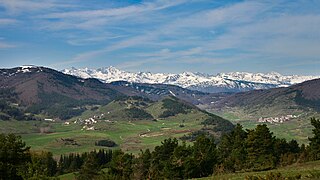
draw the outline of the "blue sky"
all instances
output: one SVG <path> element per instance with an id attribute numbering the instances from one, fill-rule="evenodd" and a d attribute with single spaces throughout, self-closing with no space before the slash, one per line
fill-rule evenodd
<path id="1" fill-rule="evenodd" d="M 94 68 L 112 65 L 121 69 L 131 71 L 172 72 L 178 73 L 184 71 L 202 72 L 211 74 L 234 71 L 265 72 L 275 71 L 284 74 L 297 74 L 320 75 L 320 0 L 314 0 L 241 1 L 205 0 L 157 0 L 153 1 L 93 0 L 0 0 L 0 67 L 12 67 L 27 64 L 41 65 L 59 69 L 71 67 L 89 67 Z"/>

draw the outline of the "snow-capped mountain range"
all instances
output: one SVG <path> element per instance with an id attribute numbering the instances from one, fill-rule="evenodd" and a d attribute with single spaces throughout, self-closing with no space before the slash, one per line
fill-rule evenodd
<path id="1" fill-rule="evenodd" d="M 313 79 L 320 78 L 320 76 L 310 76 L 288 75 L 284 75 L 274 72 L 264 74 L 262 73 L 237 72 L 225 73 L 220 73 L 216 75 L 211 75 L 199 73 L 184 72 L 179 74 L 167 73 L 160 73 L 140 72 L 136 73 L 123 71 L 111 66 L 110 67 L 95 69 L 84 68 L 80 69 L 74 68 L 66 69 L 62 70 L 63 73 L 85 78 L 95 78 L 100 80 L 103 82 L 108 83 L 116 81 L 125 81 L 138 83 L 159 84 L 165 84 L 176 85 L 184 88 L 206 92 L 235 92 L 252 90 L 257 89 L 265 89 L 279 87 L 285 87 L 305 81 Z"/>

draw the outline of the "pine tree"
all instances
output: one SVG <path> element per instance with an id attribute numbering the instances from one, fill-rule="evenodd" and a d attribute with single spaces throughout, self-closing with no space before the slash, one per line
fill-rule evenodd
<path id="1" fill-rule="evenodd" d="M 79 180 L 89 180 L 97 178 L 99 175 L 100 168 L 99 167 L 97 158 L 96 160 L 96 155 L 94 153 L 90 153 L 87 157 L 79 172 L 76 176 L 76 179 Z"/>
<path id="2" fill-rule="evenodd" d="M 226 134 L 222 137 L 218 148 L 219 160 L 221 164 L 220 167 L 220 171 L 227 172 L 233 172 L 237 170 L 241 170 L 244 167 L 246 159 L 245 140 L 247 137 L 247 132 L 245 132 L 240 124 L 237 124 L 231 133 L 227 134 Z"/>
<path id="3" fill-rule="evenodd" d="M 28 162 L 30 162 L 31 158 L 29 151 L 30 147 L 26 147 L 26 144 L 22 141 L 20 136 L 17 136 L 13 134 L 4 135 L 6 134 L 0 134 L 0 179 L 22 179 L 21 175 L 19 175 L 20 170 L 21 171 L 25 171 L 25 168 Z"/>
<path id="4" fill-rule="evenodd" d="M 247 168 L 253 170 L 265 170 L 274 168 L 276 164 L 276 158 L 274 152 L 274 138 L 268 128 L 267 125 L 263 124 L 264 125 L 257 125 L 256 129 L 252 130 L 249 130 L 247 139 L 246 140 L 246 147 L 248 155 L 247 158 Z"/>
<path id="5" fill-rule="evenodd" d="M 195 162 L 196 166 L 194 177 L 205 177 L 211 175 L 213 172 L 214 167 L 217 163 L 217 154 L 215 142 L 213 137 L 209 138 L 204 135 L 200 135 L 202 136 L 198 136 L 193 146 L 193 154 L 192 154 L 194 162 Z"/>
<path id="6" fill-rule="evenodd" d="M 135 162 L 134 168 L 137 169 L 134 172 L 134 179 L 148 179 L 150 178 L 149 169 L 151 164 L 151 160 L 152 156 L 150 150 L 148 149 L 144 150 L 146 151 L 141 150 L 141 152 Z"/>
<path id="7" fill-rule="evenodd" d="M 32 153 L 31 156 L 31 162 L 30 162 L 26 165 L 27 171 L 26 171 L 20 174 L 23 176 L 23 179 L 46 179 L 55 175 L 57 171 L 57 163 L 53 158 L 53 156 L 51 152 L 42 152 L 40 153 Z"/>
<path id="8" fill-rule="evenodd" d="M 315 160 L 319 160 L 320 158 L 320 121 L 319 119 L 311 118 L 311 123 L 314 127 L 314 129 L 312 131 L 314 136 L 311 138 L 309 138 L 310 143 L 310 147 L 311 159 Z"/>
<path id="9" fill-rule="evenodd" d="M 175 149 L 178 145 L 178 140 L 175 138 L 168 138 L 170 139 L 165 139 L 163 142 L 162 141 L 160 146 L 156 146 L 154 151 L 152 153 L 152 161 L 150 169 L 150 174 L 153 179 L 159 179 L 159 178 L 164 176 L 164 174 L 168 174 L 170 170 L 169 171 L 170 165 L 170 159 Z"/>
<path id="10" fill-rule="evenodd" d="M 116 150 L 113 155 L 112 159 L 109 165 L 110 167 L 110 174 L 115 175 L 116 175 L 117 178 L 122 179 L 131 179 L 131 177 L 133 173 L 133 155 L 124 153 L 120 150 Z"/>

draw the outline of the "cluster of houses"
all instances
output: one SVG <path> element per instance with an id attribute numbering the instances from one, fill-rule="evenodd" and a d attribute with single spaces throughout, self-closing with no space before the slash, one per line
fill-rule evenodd
<path id="1" fill-rule="evenodd" d="M 97 121 L 95 118 L 91 118 L 85 119 L 84 120 L 80 118 L 76 120 L 75 119 L 74 124 L 92 125 L 97 123 Z"/>
<path id="2" fill-rule="evenodd" d="M 265 122 L 270 123 L 283 123 L 297 117 L 296 115 L 284 115 L 286 116 L 274 117 L 260 117 L 258 120 L 258 122 L 267 123 Z"/>
<path id="3" fill-rule="evenodd" d="M 83 119 L 79 118 L 72 123 L 76 124 L 80 124 L 83 125 L 82 129 L 80 130 L 96 130 L 94 126 L 94 124 L 96 124 L 98 122 L 97 119 L 102 119 L 104 116 L 104 114 L 100 114 L 102 115 L 94 115 L 94 116 L 87 119 Z M 63 124 L 68 125 L 70 124 L 70 122 L 66 122 Z"/>

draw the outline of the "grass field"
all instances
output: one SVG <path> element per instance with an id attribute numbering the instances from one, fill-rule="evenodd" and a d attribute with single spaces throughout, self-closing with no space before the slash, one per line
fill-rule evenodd
<path id="1" fill-rule="evenodd" d="M 268 174 L 274 173 L 273 174 L 281 173 L 281 176 L 288 179 L 290 177 L 297 177 L 301 176 L 301 179 L 313 180 L 317 180 L 320 179 L 320 161 L 313 161 L 315 162 L 311 162 L 296 164 L 272 170 L 267 171 L 255 172 L 230 173 L 228 174 L 216 175 L 209 177 L 204 178 L 200 178 L 198 179 L 205 180 L 242 180 L 252 176 L 265 178 L 267 174 Z M 76 178 L 75 177 L 74 173 L 69 173 L 60 176 L 58 177 L 62 180 L 73 180 Z"/>
<path id="2" fill-rule="evenodd" d="M 114 148 L 120 148 L 126 152 L 137 153 L 142 149 L 148 148 L 152 149 L 163 140 L 170 137 L 180 137 L 190 132 L 201 128 L 202 115 L 196 111 L 186 115 L 182 114 L 163 120 L 159 119 L 156 121 L 147 120 L 133 121 L 114 121 L 113 123 L 102 121 L 95 125 L 99 130 L 92 131 L 82 130 L 80 125 L 72 123 L 69 125 L 65 125 L 61 122 L 18 121 L 0 121 L 0 131 L 4 133 L 14 132 L 15 133 L 20 134 L 27 145 L 32 147 L 32 150 L 39 151 L 45 150 L 50 151 L 56 156 L 67 153 L 76 152 L 84 152 L 104 148 L 93 144 L 100 139 L 110 139 L 116 142 L 119 146 Z M 308 143 L 308 137 L 312 136 L 312 127 L 309 121 L 295 120 L 281 124 L 268 124 L 268 126 L 273 133 L 278 137 L 289 139 L 296 139 L 300 143 Z M 259 123 L 255 121 L 237 120 L 233 119 L 232 122 L 242 124 L 245 128 L 252 129 Z M 61 138 L 65 139 L 66 138 L 74 139 L 79 145 L 69 145 L 64 143 Z M 49 132 L 47 133 L 40 133 L 40 128 L 47 128 Z M 178 127 L 182 122 L 185 127 Z"/>
<path id="3" fill-rule="evenodd" d="M 280 138 L 284 138 L 288 140 L 294 139 L 298 141 L 299 144 L 308 144 L 309 142 L 308 137 L 312 137 L 312 131 L 313 127 L 310 122 L 310 117 L 315 117 L 319 118 L 320 117 L 316 114 L 311 114 L 313 115 L 306 116 L 299 118 L 293 119 L 289 121 L 282 123 L 266 123 L 268 126 L 271 132 L 276 136 Z M 262 124 L 264 123 L 259 123 L 256 119 L 252 119 L 248 120 L 243 119 L 244 115 L 238 115 L 243 113 L 239 111 L 234 113 L 228 112 L 230 113 L 226 113 L 212 112 L 219 115 L 229 120 L 234 124 L 238 123 L 242 125 L 244 129 L 251 129 L 255 128 L 258 124 Z"/>
<path id="4" fill-rule="evenodd" d="M 74 152 L 86 152 L 91 150 L 105 148 L 100 146 L 95 146 L 96 141 L 104 139 L 110 139 L 116 142 L 119 146 L 113 148 L 120 148 L 124 151 L 136 154 L 142 149 L 150 148 L 151 149 L 158 145 L 165 139 L 171 137 L 180 137 L 192 131 L 200 129 L 203 126 L 199 123 L 203 120 L 200 118 L 204 115 L 197 111 L 192 111 L 191 113 L 185 114 L 179 114 L 174 117 L 170 117 L 164 120 L 159 119 L 156 121 L 149 120 L 125 121 L 114 121 L 108 122 L 104 120 L 99 121 L 95 126 L 98 130 L 91 131 L 87 130 L 81 130 L 82 126 L 78 124 L 70 123 L 70 125 L 65 125 L 61 122 L 19 121 L 0 121 L 1 132 L 13 132 L 22 136 L 22 138 L 31 149 L 35 151 L 51 151 L 56 157 L 62 154 Z M 79 145 L 73 145 L 67 144 L 62 140 L 67 138 L 73 140 Z M 40 133 L 40 128 L 47 128 L 48 132 Z M 179 127 L 182 122 L 185 127 Z"/>
<path id="5" fill-rule="evenodd" d="M 34 151 L 51 151 L 56 158 L 62 154 L 87 152 L 108 147 L 95 146 L 95 143 L 100 140 L 106 139 L 114 141 L 118 146 L 111 148 L 115 149 L 121 148 L 123 151 L 135 154 L 139 153 L 141 149 L 152 149 L 159 144 L 165 139 L 172 137 L 178 138 L 200 129 L 204 126 L 200 123 L 209 117 L 206 113 L 201 112 L 197 108 L 193 108 L 184 113 L 178 113 L 170 116 L 163 119 L 159 117 L 166 109 L 163 105 L 162 101 L 153 102 L 137 98 L 126 99 L 115 101 L 103 106 L 88 106 L 86 111 L 81 114 L 81 115 L 68 120 L 69 124 L 65 124 L 64 121 L 57 122 L 39 121 L 0 121 L 0 133 L 13 133 L 21 135 L 23 140 Z M 135 111 L 137 116 L 132 116 L 127 110 L 133 108 L 139 109 L 142 111 Z M 93 118 L 98 123 L 92 122 L 87 127 L 84 121 Z M 148 118 L 138 117 L 142 114 L 150 114 Z M 94 127 L 94 130 L 87 129 Z"/>
<path id="6" fill-rule="evenodd" d="M 257 177 L 259 176 L 265 178 L 267 174 L 273 173 L 274 174 L 281 173 L 282 176 L 286 178 L 293 177 L 297 177 L 301 175 L 301 179 L 312 179 L 316 180 L 320 179 L 320 161 L 313 161 L 315 162 L 310 162 L 292 165 L 276 169 L 267 171 L 255 172 L 251 172 L 235 173 L 229 174 L 217 175 L 210 177 L 205 178 L 201 178 L 201 180 L 240 180 L 248 178 L 249 176 L 253 176 Z"/>
<path id="7" fill-rule="evenodd" d="M 75 180 L 75 174 L 73 173 L 70 173 L 66 174 L 58 176 L 59 179 L 62 180 Z"/>

